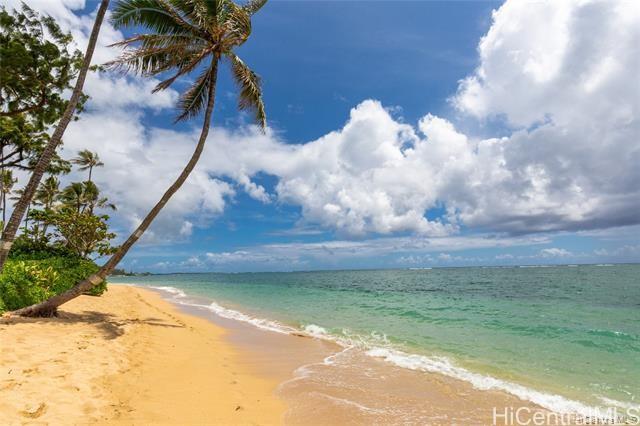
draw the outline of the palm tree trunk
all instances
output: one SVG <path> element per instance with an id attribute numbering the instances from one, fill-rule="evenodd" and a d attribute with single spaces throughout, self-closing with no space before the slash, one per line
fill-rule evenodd
<path id="1" fill-rule="evenodd" d="M 91 182 L 92 176 L 92 168 L 94 167 L 90 166 L 89 169 L 88 182 Z"/>
<path id="2" fill-rule="evenodd" d="M 25 235 L 27 235 L 28 229 L 29 219 L 29 215 L 31 207 L 31 203 L 29 203 L 27 207 L 27 208 L 24 221 L 24 231 Z"/>
<path id="3" fill-rule="evenodd" d="M 41 317 L 51 316 L 55 315 L 59 306 L 81 295 L 102 282 L 122 259 L 133 245 L 143 234 L 165 205 L 184 183 L 196 165 L 201 155 L 208 135 L 212 113 L 214 108 L 215 88 L 217 76 L 218 59 L 214 58 L 212 62 L 213 72 L 212 82 L 209 88 L 207 108 L 204 117 L 203 127 L 196 147 L 188 163 L 174 183 L 169 187 L 160 200 L 152 209 L 137 228 L 120 247 L 116 253 L 105 263 L 97 273 L 78 283 L 72 288 L 41 303 L 17 310 L 11 313 L 15 315 Z"/>
<path id="4" fill-rule="evenodd" d="M 42 153 L 25 188 L 23 193 L 16 205 L 7 224 L 4 229 L 0 243 L 0 273 L 1 273 L 21 222 L 43 176 L 47 169 L 67 127 L 74 115 L 77 105 L 82 94 L 82 90 L 91 62 L 101 25 L 109 4 L 109 0 L 102 0 L 93 27 L 83 62 L 72 95 L 60 121 Z"/>

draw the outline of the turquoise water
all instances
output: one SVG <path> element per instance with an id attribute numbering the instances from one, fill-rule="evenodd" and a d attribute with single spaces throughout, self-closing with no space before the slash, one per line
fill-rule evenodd
<path id="1" fill-rule="evenodd" d="M 370 355 L 411 369 L 441 372 L 471 382 L 477 387 L 502 389 L 554 409 L 575 407 L 578 402 L 587 406 L 640 405 L 640 265 L 593 266 L 581 266 L 485 268 L 449 268 L 425 270 L 328 271 L 316 272 L 162 275 L 142 277 L 115 277 L 112 281 L 167 288 L 180 297 L 179 289 L 190 296 L 215 302 L 212 311 L 268 328 L 278 328 L 286 332 L 290 327 L 359 347 Z"/>

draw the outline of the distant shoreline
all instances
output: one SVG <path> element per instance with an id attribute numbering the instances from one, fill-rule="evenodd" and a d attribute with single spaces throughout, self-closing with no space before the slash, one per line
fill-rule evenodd
<path id="1" fill-rule="evenodd" d="M 323 269 L 301 270 L 285 270 L 263 271 L 205 271 L 187 272 L 183 271 L 175 272 L 132 272 L 124 274 L 112 274 L 108 277 L 149 276 L 179 275 L 192 274 L 257 274 L 280 273 L 310 273 L 329 272 L 352 271 L 395 271 L 418 270 L 443 269 L 484 268 L 510 268 L 543 267 L 557 267 L 602 266 L 635 265 L 640 265 L 640 262 L 613 262 L 605 263 L 599 262 L 597 263 L 581 263 L 559 264 L 540 264 L 498 265 L 475 265 L 453 266 L 436 266 L 414 267 L 392 268 L 366 268 L 344 269 Z"/>

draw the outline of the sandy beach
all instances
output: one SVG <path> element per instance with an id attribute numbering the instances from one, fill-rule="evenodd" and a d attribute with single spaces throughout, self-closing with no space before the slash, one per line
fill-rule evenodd
<path id="1" fill-rule="evenodd" d="M 3 424 L 208 424 L 280 424 L 285 408 L 285 404 L 274 396 L 275 380 L 258 376 L 253 371 L 249 360 L 242 358 L 224 338 L 225 330 L 206 320 L 181 313 L 153 292 L 126 286 L 112 286 L 103 297 L 83 296 L 64 306 L 58 319 L 1 319 L 0 326 L 0 411 Z"/>
<path id="2" fill-rule="evenodd" d="M 534 406 L 501 392 L 477 390 L 467 383 L 436 374 L 418 373 L 366 357 L 322 339 L 264 331 L 244 323 L 215 316 L 200 309 L 174 305 L 154 291 L 126 285 L 112 285 L 103 297 L 83 296 L 64 306 L 57 319 L 3 318 L 0 323 L 0 412 L 4 424 L 283 424 L 407 424 L 491 423 L 492 407 Z M 346 364 L 335 361 L 348 357 Z"/>

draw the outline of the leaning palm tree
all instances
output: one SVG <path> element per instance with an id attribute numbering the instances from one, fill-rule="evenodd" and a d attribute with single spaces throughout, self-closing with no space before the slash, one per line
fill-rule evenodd
<path id="1" fill-rule="evenodd" d="M 34 203 L 33 199 L 27 206 L 25 215 L 24 220 L 24 224 L 23 231 L 25 234 L 28 232 L 29 226 L 30 212 L 32 207 Z M 10 200 L 15 201 L 14 205 L 14 209 L 17 204 L 24 196 L 25 188 L 21 188 L 14 191 L 13 192 L 14 195 L 9 198 Z"/>
<path id="2" fill-rule="evenodd" d="M 105 165 L 100 160 L 98 153 L 90 151 L 85 149 L 79 152 L 77 157 L 71 160 L 72 163 L 80 166 L 79 169 L 80 171 L 88 170 L 88 182 L 92 182 L 92 171 L 94 167 L 100 167 Z"/>
<path id="3" fill-rule="evenodd" d="M 108 8 L 109 0 L 102 0 L 96 16 L 81 69 L 80 70 L 71 96 L 62 116 L 39 158 L 35 166 L 28 182 L 15 206 L 11 216 L 2 233 L 0 244 L 0 271 L 1 273 L 21 222 L 31 204 L 36 191 L 55 154 L 56 149 L 60 143 L 68 125 L 75 114 L 78 103 L 81 98 L 83 86 L 88 72 L 102 22 Z"/>
<path id="4" fill-rule="evenodd" d="M 0 193 L 1 197 L 0 200 L 2 212 L 2 221 L 3 227 L 6 220 L 6 197 L 11 194 L 14 185 L 17 181 L 17 178 L 14 178 L 12 170 L 3 168 L 0 172 Z"/>
<path id="5" fill-rule="evenodd" d="M 103 281 L 145 231 L 172 196 L 183 184 L 198 162 L 207 138 L 214 106 L 217 77 L 220 62 L 224 60 L 230 64 L 232 74 L 239 86 L 239 109 L 254 111 L 257 123 L 263 128 L 267 126 L 259 78 L 235 53 L 234 49 L 245 43 L 251 33 L 251 16 L 265 4 L 267 0 L 251 0 L 242 7 L 229 0 L 121 0 L 113 11 L 112 20 L 116 27 L 145 27 L 149 29 L 148 33 L 134 36 L 115 45 L 127 47 L 120 58 L 108 65 L 145 76 L 155 76 L 171 71 L 172 75 L 159 83 L 153 91 L 167 90 L 176 80 L 197 71 L 199 75 L 186 91 L 180 97 L 177 121 L 193 118 L 204 112 L 202 128 L 195 150 L 182 172 L 136 229 L 97 273 L 82 281 L 69 290 L 46 301 L 14 312 L 19 315 L 36 316 L 54 316 L 58 306 L 80 295 Z"/>

